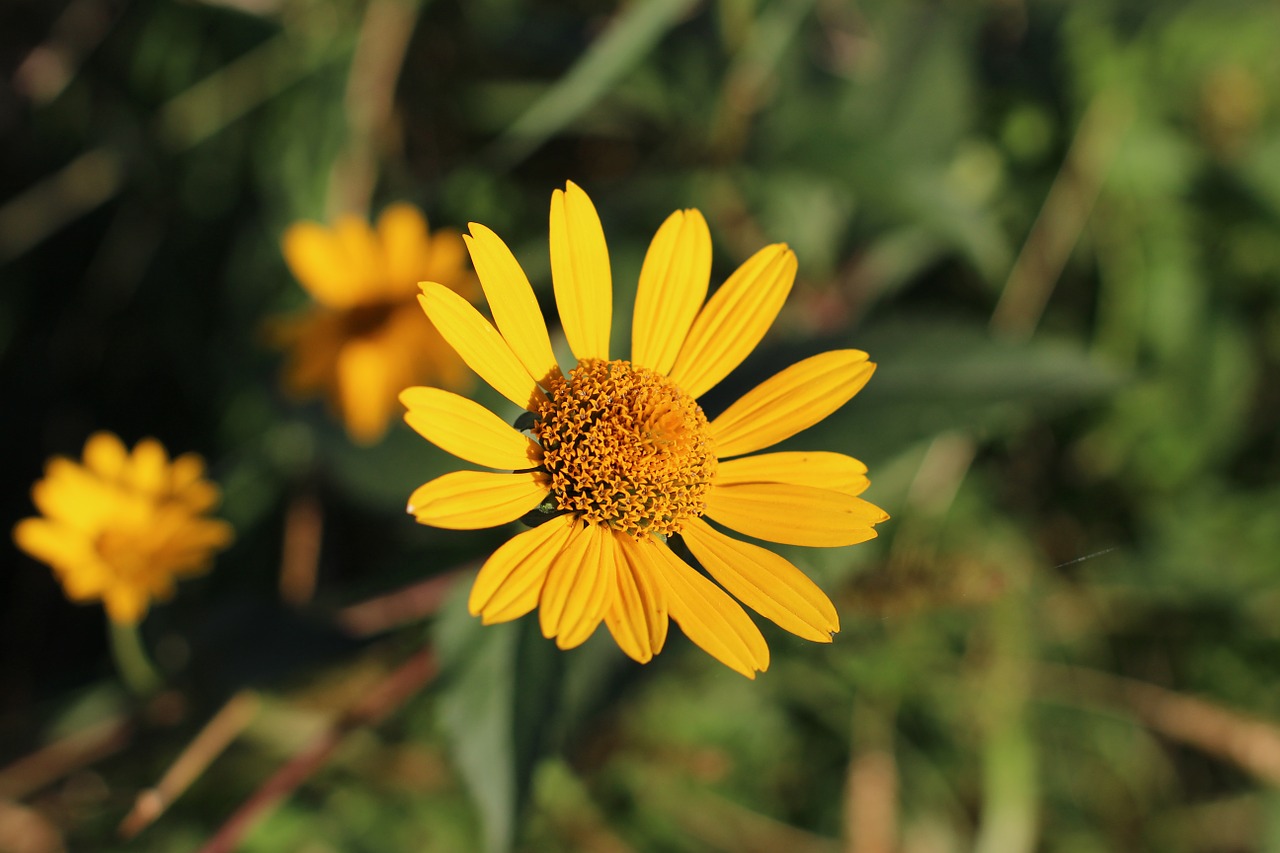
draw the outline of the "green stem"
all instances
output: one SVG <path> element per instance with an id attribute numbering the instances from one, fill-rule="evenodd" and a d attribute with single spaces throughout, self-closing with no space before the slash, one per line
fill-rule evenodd
<path id="1" fill-rule="evenodd" d="M 123 624 L 109 619 L 110 644 L 114 661 L 119 675 L 129 689 L 138 696 L 147 696 L 156 692 L 162 686 L 163 681 L 148 656 L 141 637 L 140 623 Z"/>

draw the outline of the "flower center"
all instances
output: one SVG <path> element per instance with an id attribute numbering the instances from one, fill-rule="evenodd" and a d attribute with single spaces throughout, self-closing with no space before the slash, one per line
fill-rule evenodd
<path id="1" fill-rule="evenodd" d="M 622 360 L 586 359 L 564 377 L 557 374 L 550 382 L 548 402 L 540 407 L 532 431 L 542 445 L 552 498 L 558 510 L 577 512 L 588 522 L 602 523 L 634 537 L 678 532 L 685 520 L 701 515 L 717 464 L 707 427 L 707 419 L 697 403 L 662 375 Z"/>

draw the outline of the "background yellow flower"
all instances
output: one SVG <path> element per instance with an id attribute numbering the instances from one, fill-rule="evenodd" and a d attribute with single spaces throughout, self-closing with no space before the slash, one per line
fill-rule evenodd
<path id="1" fill-rule="evenodd" d="M 142 439 L 130 454 L 117 436 L 101 431 L 87 439 L 82 464 L 60 456 L 48 461 L 45 476 L 32 487 L 32 499 L 42 516 L 21 520 L 12 531 L 16 544 L 32 556 L 50 565 L 73 601 L 102 600 L 111 619 L 127 625 L 143 618 L 151 601 L 171 597 L 176 579 L 207 571 L 213 553 L 231 543 L 232 529 L 226 522 L 204 516 L 220 501 L 219 489 L 205 478 L 202 458 L 189 452 L 170 461 L 164 448 L 156 439 Z"/>
<path id="2" fill-rule="evenodd" d="M 464 247 L 457 231 L 443 229 L 429 235 L 426 221 L 416 207 L 401 202 L 382 211 L 375 228 L 352 214 L 340 217 L 329 227 L 313 222 L 295 223 L 283 235 L 282 248 L 290 270 L 316 303 L 305 315 L 280 323 L 277 340 L 291 351 L 284 377 L 286 388 L 297 395 L 324 394 L 355 442 L 374 443 L 383 436 L 394 411 L 397 393 L 409 384 L 428 382 L 456 389 L 466 388 L 470 380 L 461 362 L 416 307 L 417 281 L 439 281 L 468 298 L 475 292 L 474 275 L 466 268 Z"/>

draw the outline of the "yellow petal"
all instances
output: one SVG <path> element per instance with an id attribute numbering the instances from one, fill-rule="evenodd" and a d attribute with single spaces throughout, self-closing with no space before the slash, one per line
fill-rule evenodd
<path id="1" fill-rule="evenodd" d="M 83 467 L 65 458 L 55 457 L 48 461 L 44 478 L 34 484 L 31 491 L 33 502 L 43 516 L 61 523 L 89 537 L 97 536 L 111 520 L 122 491 L 113 484 L 109 485 Z"/>
<path id="2" fill-rule="evenodd" d="M 396 381 L 398 372 L 393 361 L 400 355 L 394 351 L 388 351 L 374 339 L 362 338 L 349 341 L 340 351 L 336 364 L 337 403 L 345 426 L 350 437 L 359 444 L 370 445 L 382 438 L 395 410 Z"/>
<path id="3" fill-rule="evenodd" d="M 390 295 L 388 288 L 388 271 L 381 245 L 368 222 L 362 218 L 351 214 L 343 214 L 334 221 L 332 231 L 334 238 L 347 259 L 348 269 L 359 292 L 358 302 L 367 302 L 383 299 Z"/>
<path id="4" fill-rule="evenodd" d="M 357 304 L 364 296 L 360 283 L 342 246 L 330 230 L 314 222 L 301 222 L 288 227 L 282 239 L 282 249 L 286 262 L 294 276 L 315 301 L 332 308 L 344 309 Z"/>
<path id="5" fill-rule="evenodd" d="M 716 531 L 699 519 L 695 519 L 681 531 L 682 538 L 706 571 L 740 601 L 794 634 L 818 642 L 831 642 L 831 633 L 839 630 L 838 615 L 828 597 L 803 573 L 783 557 L 763 548 L 733 539 Z"/>
<path id="6" fill-rule="evenodd" d="M 422 436 L 446 451 L 465 460 L 488 467 L 513 471 L 535 467 L 538 463 L 539 449 L 536 444 L 479 404 L 469 399 L 438 388 L 412 387 L 400 393 L 400 401 L 408 410 L 404 417 L 405 421 Z"/>
<path id="7" fill-rule="evenodd" d="M 769 665 L 769 649 L 759 630 L 739 605 L 721 590 L 675 555 L 665 544 L 649 539 L 637 542 L 627 537 L 618 537 L 631 563 L 645 571 L 662 587 L 671 618 L 677 622 L 691 641 L 718 660 L 746 677 L 754 679 L 756 671 L 765 671 Z"/>
<path id="8" fill-rule="evenodd" d="M 498 331 L 461 296 L 440 284 L 428 282 L 423 284 L 423 292 L 419 300 L 425 312 L 445 340 L 478 375 L 504 396 L 520 407 L 532 410 L 537 403 L 545 400 L 545 396 Z"/>
<path id="9" fill-rule="evenodd" d="M 470 614 L 483 616 L 485 624 L 508 621 L 530 612 L 538 603 L 545 578 L 556 555 L 564 548 L 576 520 L 573 515 L 564 515 L 550 520 L 509 540 L 492 554 L 479 571 L 470 593 L 468 604 Z"/>
<path id="10" fill-rule="evenodd" d="M 101 431 L 90 436 L 84 447 L 83 458 L 85 466 L 105 480 L 114 480 L 119 477 L 125 465 L 127 454 L 125 446 L 118 437 L 109 432 Z"/>
<path id="11" fill-rule="evenodd" d="M 554 190 L 550 218 L 550 255 L 555 297 L 564 332 L 574 356 L 580 360 L 591 358 L 608 360 L 612 305 L 611 273 L 605 237 L 597 212 L 586 193 L 572 182 L 568 182 L 565 190 Z"/>
<path id="12" fill-rule="evenodd" d="M 878 507 L 862 499 L 845 493 L 809 486 L 775 483 L 750 483 L 724 486 L 717 480 L 706 497 L 706 515 L 727 527 L 746 535 L 772 542 L 812 547 L 835 547 L 856 544 L 873 538 L 877 535 L 871 526 L 888 519 L 888 515 Z"/>
<path id="13" fill-rule="evenodd" d="M 96 563 L 97 557 L 90 541 L 79 532 L 43 518 L 28 518 L 21 521 L 14 527 L 13 538 L 16 545 L 30 556 L 62 571 L 75 571 L 77 567 L 90 563 Z"/>
<path id="14" fill-rule="evenodd" d="M 670 378 L 690 396 L 699 397 L 722 380 L 755 348 L 775 319 L 792 287 L 797 267 L 795 255 L 783 244 L 774 244 L 759 251 L 740 266 L 712 296 L 696 319 L 669 374 Z"/>
<path id="15" fill-rule="evenodd" d="M 696 208 L 672 213 L 655 235 L 646 254 L 639 280 L 633 319 L 632 344 L 632 363 L 665 374 L 675 361 L 708 290 L 712 256 L 710 234 L 702 214 Z"/>
<path id="16" fill-rule="evenodd" d="M 576 598 L 571 595 L 561 622 L 561 629 L 556 638 L 556 643 L 559 648 L 567 650 L 579 646 L 593 634 L 603 619 L 614 599 L 617 591 L 616 545 L 612 541 L 618 537 L 606 526 L 596 524 L 599 549 L 593 586 Z M 592 559 L 588 551 L 588 566 Z"/>
<path id="17" fill-rule="evenodd" d="M 744 483 L 785 483 L 829 489 L 853 495 L 861 494 L 869 485 L 865 465 L 858 460 L 844 454 L 822 451 L 793 451 L 762 454 L 720 461 L 715 474 L 715 484 L 725 486 Z"/>
<path id="18" fill-rule="evenodd" d="M 162 444 L 154 438 L 144 438 L 137 443 L 122 472 L 122 478 L 137 491 L 149 495 L 157 495 L 167 490 L 169 483 L 168 456 Z"/>
<path id="19" fill-rule="evenodd" d="M 541 476 L 533 473 L 507 474 L 484 472 L 458 471 L 443 475 L 419 487 L 410 497 L 407 510 L 420 523 L 451 529 L 479 529 L 497 526 L 517 519 L 538 506 L 547 494 L 547 487 Z"/>
<path id="20" fill-rule="evenodd" d="M 535 295 L 524 272 L 507 246 L 494 232 L 482 225 L 470 223 L 471 234 L 464 237 L 497 327 L 525 368 L 534 377 L 541 380 L 557 367 L 546 326 Z"/>
<path id="21" fill-rule="evenodd" d="M 748 453 L 771 446 L 822 420 L 844 404 L 866 384 L 875 368 L 864 352 L 853 350 L 836 350 L 816 355 L 788 367 L 748 392 L 709 424 L 718 456 L 724 458 Z"/>
<path id="22" fill-rule="evenodd" d="M 666 601 L 661 587 L 646 568 L 633 565 L 619 537 L 613 537 L 617 570 L 617 587 L 611 605 L 605 616 L 606 625 L 621 649 L 629 656 L 641 663 L 646 663 L 662 649 L 667 634 L 668 616 Z"/>
<path id="23" fill-rule="evenodd" d="M 427 224 L 421 212 L 415 206 L 405 203 L 396 203 L 385 208 L 378 218 L 377 231 L 385 259 L 390 293 L 406 298 L 418 291 L 417 282 L 432 277 L 427 274 L 427 263 L 429 242 Z"/>
<path id="24" fill-rule="evenodd" d="M 419 281 L 425 280 L 442 282 L 470 301 L 474 301 L 479 295 L 474 276 L 466 264 L 467 252 L 461 232 L 451 228 L 443 228 L 436 231 L 431 237 L 425 273 L 419 277 Z"/>
<path id="25" fill-rule="evenodd" d="M 539 620 L 544 637 L 557 639 L 557 646 L 563 649 L 571 648 L 585 640 L 600 622 L 609 603 L 608 593 L 614 585 L 613 548 L 606 548 L 611 531 L 603 525 L 579 523 L 574 525 L 568 542 L 553 561 L 544 586 L 539 607 Z"/>

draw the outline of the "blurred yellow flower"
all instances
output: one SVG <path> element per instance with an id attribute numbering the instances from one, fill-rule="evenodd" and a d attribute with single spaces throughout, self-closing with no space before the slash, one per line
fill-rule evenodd
<path id="1" fill-rule="evenodd" d="M 13 536 L 18 547 L 52 567 L 69 598 L 76 601 L 102 600 L 111 619 L 120 624 L 134 624 L 144 616 L 151 600 L 162 600 L 172 596 L 175 579 L 202 573 L 210 567 L 212 554 L 230 543 L 233 529 L 224 521 L 204 517 L 220 500 L 219 488 L 204 478 L 204 463 L 198 455 L 187 453 L 170 462 L 164 447 L 154 439 L 142 439 L 130 454 L 117 436 L 99 431 L 84 444 L 83 464 L 59 456 L 48 460 L 45 476 L 32 487 L 32 499 L 42 516 L 24 519 L 15 526 Z"/>
<path id="2" fill-rule="evenodd" d="M 542 633 L 565 649 L 581 644 L 604 622 L 625 654 L 645 663 L 663 648 L 670 616 L 705 651 L 749 678 L 768 667 L 769 650 L 757 626 L 725 591 L 786 630 L 813 641 L 828 642 L 840 624 L 829 598 L 792 563 L 770 550 L 727 536 L 702 518 L 757 539 L 804 546 L 842 546 L 869 540 L 886 513 L 857 496 L 869 486 L 862 462 L 833 452 L 781 452 L 753 455 L 826 418 L 861 389 L 875 369 L 865 352 L 833 350 L 793 364 L 747 393 L 712 421 L 695 400 L 725 378 L 759 344 L 791 290 L 798 263 L 785 244 L 766 246 L 745 262 L 707 301 L 712 247 L 706 223 L 698 210 L 675 211 L 660 227 L 643 262 L 634 311 L 631 360 L 609 360 L 612 284 L 606 242 L 596 210 L 583 190 L 571 183 L 553 194 L 550 224 L 551 266 L 556 303 L 576 366 L 562 374 L 528 279 L 508 248 L 492 231 L 475 223 L 465 238 L 497 327 L 446 286 L 424 283 L 421 304 L 431 320 L 473 370 L 526 413 L 512 427 L 473 401 L 437 388 L 408 388 L 401 396 L 408 424 L 433 443 L 471 463 L 511 473 L 457 471 L 430 481 L 413 492 L 408 508 L 420 523 L 455 529 L 490 528 L 528 515 L 545 521 L 502 545 L 481 568 L 470 595 L 469 609 L 487 624 L 515 619 L 538 607 Z M 686 563 L 670 545 L 677 536 L 716 583 Z"/>
<path id="3" fill-rule="evenodd" d="M 280 324 L 276 340 L 291 351 L 284 378 L 287 390 L 299 396 L 324 394 L 354 440 L 368 445 L 382 438 L 395 410 L 397 393 L 406 386 L 423 381 L 463 391 L 471 381 L 461 361 L 420 312 L 415 302 L 418 281 L 437 280 L 468 299 L 476 294 L 475 277 L 466 267 L 463 240 L 455 230 L 439 230 L 430 236 L 423 215 L 410 204 L 394 204 L 381 213 L 375 231 L 367 222 L 350 214 L 339 218 L 329 228 L 314 222 L 295 223 L 284 234 L 281 245 L 288 267 L 316 303 L 309 312 Z"/>

